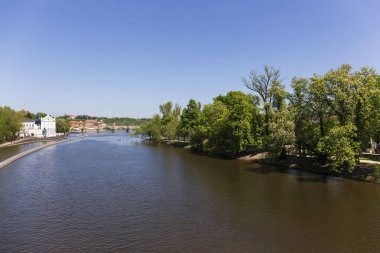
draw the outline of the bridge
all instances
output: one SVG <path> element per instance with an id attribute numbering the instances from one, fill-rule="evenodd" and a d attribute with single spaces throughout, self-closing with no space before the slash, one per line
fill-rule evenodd
<path id="1" fill-rule="evenodd" d="M 135 130 L 140 127 L 139 126 L 127 125 L 123 125 L 119 126 L 114 123 L 111 126 L 107 125 L 107 126 L 103 128 L 105 129 L 109 129 L 113 131 L 122 130 L 130 131 L 131 130 Z"/>
<path id="2" fill-rule="evenodd" d="M 133 130 L 135 130 L 140 127 L 139 126 L 129 125 L 117 125 L 114 123 L 111 125 L 106 125 L 100 126 L 102 125 L 86 126 L 85 125 L 75 126 L 70 128 L 70 132 L 78 133 L 83 132 L 90 132 L 97 131 L 97 132 L 105 130 L 117 131 L 118 130 L 124 130 L 128 132 L 128 131 Z"/>

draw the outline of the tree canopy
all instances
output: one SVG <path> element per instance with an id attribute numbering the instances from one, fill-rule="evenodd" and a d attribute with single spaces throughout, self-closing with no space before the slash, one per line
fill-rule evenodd
<path id="1" fill-rule="evenodd" d="M 206 152 L 236 156 L 255 150 L 269 151 L 274 157 L 285 157 L 290 153 L 303 157 L 315 158 L 331 164 L 334 169 L 338 170 L 345 169 L 352 170 L 355 166 L 362 151 L 373 141 L 380 143 L 380 77 L 373 68 L 364 67 L 353 72 L 351 65 L 345 64 L 338 68 L 333 69 L 322 75 L 315 75 L 308 78 L 296 77 L 291 80 L 291 92 L 286 89 L 281 78 L 280 70 L 265 65 L 262 73 L 254 70 L 243 80 L 243 85 L 255 94 L 245 94 L 240 91 L 232 91 L 214 98 L 212 103 L 203 106 L 191 98 L 187 106 L 181 111 L 179 106 L 169 102 L 159 106 L 161 116 L 155 115 L 149 123 L 143 125 L 141 132 L 149 136 L 171 139 L 181 136 L 184 140 L 189 139 L 193 149 Z"/>

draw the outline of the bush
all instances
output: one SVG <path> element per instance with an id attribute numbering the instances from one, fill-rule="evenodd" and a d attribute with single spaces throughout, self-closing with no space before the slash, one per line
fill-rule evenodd
<path id="1" fill-rule="evenodd" d="M 375 183 L 379 182 L 380 176 L 380 165 L 375 165 L 373 169 L 373 172 L 374 182 L 377 182 Z"/>
<path id="2" fill-rule="evenodd" d="M 325 137 L 321 138 L 318 144 L 317 149 L 320 153 L 326 156 L 328 161 L 330 162 L 334 170 L 339 171 L 346 169 L 351 172 L 359 161 L 360 149 L 360 144 L 353 139 L 356 137 L 356 128 L 353 124 L 349 124 L 344 126 L 337 126 L 331 129 Z"/>

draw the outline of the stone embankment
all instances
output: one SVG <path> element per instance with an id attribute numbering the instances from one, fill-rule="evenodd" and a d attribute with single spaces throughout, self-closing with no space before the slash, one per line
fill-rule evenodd
<path id="1" fill-rule="evenodd" d="M 65 139 L 56 141 L 52 141 L 46 144 L 32 148 L 23 152 L 13 156 L 1 162 L 0 163 L 0 169 L 4 168 L 5 167 L 15 161 L 25 156 L 42 149 L 47 147 L 52 146 L 57 144 L 66 142 L 71 141 L 73 141 L 84 137 L 79 137 L 77 138 Z"/>

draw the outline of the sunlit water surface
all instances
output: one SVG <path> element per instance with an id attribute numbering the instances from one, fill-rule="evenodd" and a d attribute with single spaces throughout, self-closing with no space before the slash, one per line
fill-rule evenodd
<path id="1" fill-rule="evenodd" d="M 46 148 L 21 159 L 0 171 L 0 252 L 228 252 L 380 252 L 380 189 L 379 185 L 310 174 L 294 170 L 283 170 L 242 161 L 221 160 L 193 154 L 187 150 L 160 145 L 148 145 L 126 135 L 95 136 Z"/>

